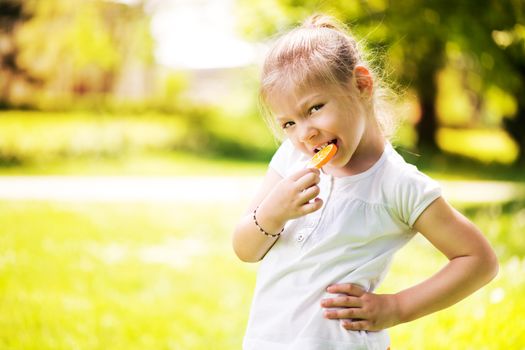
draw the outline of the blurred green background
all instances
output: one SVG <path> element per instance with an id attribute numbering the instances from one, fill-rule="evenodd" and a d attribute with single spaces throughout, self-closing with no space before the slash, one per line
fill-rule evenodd
<path id="1" fill-rule="evenodd" d="M 260 117 L 257 102 L 258 72 L 262 57 L 273 37 L 316 11 L 331 14 L 348 24 L 367 52 L 367 56 L 397 96 L 393 105 L 400 126 L 392 142 L 404 157 L 441 182 L 452 203 L 478 225 L 496 249 L 501 265 L 499 276 L 486 287 L 450 309 L 390 330 L 393 349 L 525 349 L 525 304 L 521 298 L 525 289 L 525 74 L 525 3 L 521 1 L 411 1 L 207 0 L 198 1 L 110 0 L 0 0 L 0 255 L 0 349 L 240 349 L 258 266 L 238 262 L 230 246 L 230 234 L 250 195 L 243 187 L 207 200 L 209 187 L 187 187 L 196 199 L 175 195 L 169 200 L 90 199 L 32 198 L 30 188 L 25 198 L 9 194 L 17 180 L 58 178 L 65 184 L 50 191 L 64 192 L 69 179 L 86 178 L 98 181 L 138 178 L 155 182 L 168 178 L 184 185 L 192 178 L 201 179 L 213 187 L 225 179 L 256 186 L 277 144 Z M 429 276 L 445 263 L 445 258 L 417 236 L 398 256 L 380 292 L 395 292 Z"/>

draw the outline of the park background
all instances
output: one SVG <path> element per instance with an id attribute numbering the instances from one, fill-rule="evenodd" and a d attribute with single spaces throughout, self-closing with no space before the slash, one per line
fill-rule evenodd
<path id="1" fill-rule="evenodd" d="M 261 59 L 272 38 L 316 11 L 331 14 L 348 24 L 367 50 L 369 58 L 398 97 L 393 102 L 401 123 L 392 143 L 407 160 L 441 182 L 450 201 L 479 226 L 494 247 L 500 260 L 500 271 L 495 280 L 469 298 L 448 309 L 390 330 L 393 349 L 525 349 L 525 238 L 525 3 L 520 0 L 439 1 L 181 0 L 50 0 L 0 0 L 0 349 L 240 349 L 258 265 L 238 262 L 230 246 L 231 233 L 278 144 L 261 120 L 257 105 L 257 83 Z M 379 291 L 389 293 L 411 285 L 439 270 L 447 260 L 418 236 L 396 255 L 391 272 Z"/>

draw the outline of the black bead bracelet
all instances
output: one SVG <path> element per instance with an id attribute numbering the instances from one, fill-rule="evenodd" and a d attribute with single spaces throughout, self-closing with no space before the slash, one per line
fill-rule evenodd
<path id="1" fill-rule="evenodd" d="M 284 227 L 281 229 L 279 233 L 275 234 L 271 234 L 267 232 L 261 227 L 257 221 L 256 216 L 256 212 L 258 208 L 258 206 L 253 212 L 253 220 L 256 226 L 260 231 L 261 232 L 267 236 L 272 237 L 279 237 L 284 230 Z"/>

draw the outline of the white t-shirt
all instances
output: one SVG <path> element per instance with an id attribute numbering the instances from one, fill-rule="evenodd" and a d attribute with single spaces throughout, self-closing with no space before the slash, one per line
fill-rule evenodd
<path id="1" fill-rule="evenodd" d="M 357 175 L 337 178 L 321 172 L 320 196 L 324 201 L 323 207 L 315 212 L 288 222 L 283 233 L 261 262 L 258 273 L 256 286 L 246 333 L 243 344 L 245 350 L 269 350 L 292 349 L 303 350 L 376 349 L 385 350 L 389 345 L 388 333 L 384 330 L 379 332 L 353 331 L 344 330 L 339 320 L 328 320 L 323 317 L 324 309 L 319 305 L 322 299 L 335 296 L 326 292 L 327 286 L 337 283 L 355 283 L 372 292 L 384 278 L 394 254 L 414 236 L 413 224 L 426 207 L 442 194 L 438 184 L 409 164 L 387 143 L 381 157 L 370 169 Z M 308 159 L 293 147 L 292 143 L 287 140 L 280 146 L 269 165 L 284 178 L 305 167 Z"/>

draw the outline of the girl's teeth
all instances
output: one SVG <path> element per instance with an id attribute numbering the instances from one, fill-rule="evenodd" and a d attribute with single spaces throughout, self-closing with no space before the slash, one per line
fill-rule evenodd
<path id="1" fill-rule="evenodd" d="M 329 145 L 329 144 L 327 141 L 326 143 L 315 149 L 318 151 L 319 151 L 325 147 Z"/>

